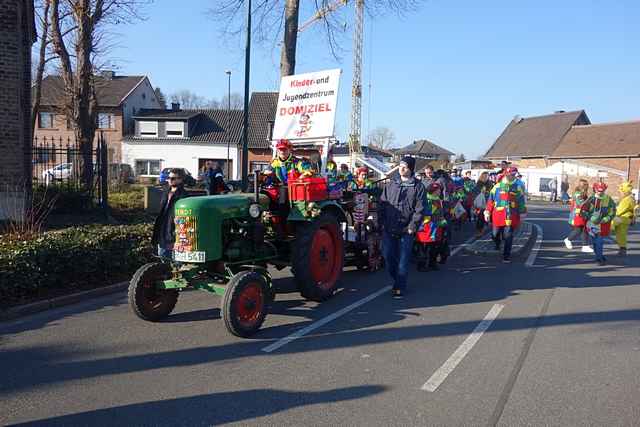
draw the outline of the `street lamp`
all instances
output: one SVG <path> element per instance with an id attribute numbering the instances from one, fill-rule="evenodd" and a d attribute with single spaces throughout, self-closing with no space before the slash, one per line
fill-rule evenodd
<path id="1" fill-rule="evenodd" d="M 227 180 L 231 180 L 230 161 L 230 128 L 231 124 L 230 113 L 231 106 L 230 99 L 230 89 L 231 75 L 232 73 L 230 69 L 225 71 L 228 77 L 228 97 L 227 120 L 226 134 L 227 144 Z"/>

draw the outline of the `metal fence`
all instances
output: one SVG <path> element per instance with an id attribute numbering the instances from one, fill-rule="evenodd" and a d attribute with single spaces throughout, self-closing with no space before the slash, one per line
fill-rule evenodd
<path id="1" fill-rule="evenodd" d="M 88 188 L 83 184 L 82 174 L 84 159 L 79 143 L 75 139 L 59 137 L 35 137 L 28 153 L 32 163 L 32 179 L 34 188 L 41 186 L 50 187 L 69 192 L 85 192 L 94 206 L 107 206 L 108 194 L 108 174 L 107 151 L 104 137 L 100 134 L 96 140 L 97 141 L 90 153 L 93 173 L 91 184 Z"/>

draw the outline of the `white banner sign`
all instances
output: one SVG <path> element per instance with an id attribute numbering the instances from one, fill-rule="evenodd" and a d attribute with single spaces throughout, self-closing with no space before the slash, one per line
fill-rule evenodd
<path id="1" fill-rule="evenodd" d="M 332 137 L 334 133 L 334 126 L 340 74 L 341 69 L 323 71 L 289 76 L 282 78 L 272 139 L 276 140 L 284 138 L 289 140 Z"/>

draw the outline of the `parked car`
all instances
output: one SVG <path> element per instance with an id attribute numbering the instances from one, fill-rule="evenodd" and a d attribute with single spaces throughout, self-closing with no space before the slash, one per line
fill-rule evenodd
<path id="1" fill-rule="evenodd" d="M 62 163 L 57 165 L 52 168 L 44 170 L 42 173 L 42 177 L 46 184 L 56 180 L 63 180 L 71 178 L 73 171 L 73 163 Z"/>
<path id="2" fill-rule="evenodd" d="M 196 180 L 187 169 L 183 168 L 175 168 L 176 169 L 182 169 L 184 177 L 184 185 L 187 187 L 192 187 L 196 186 Z M 175 169 L 170 167 L 168 168 L 164 168 L 161 172 L 159 178 L 159 185 L 168 185 L 168 178 L 170 170 Z"/>

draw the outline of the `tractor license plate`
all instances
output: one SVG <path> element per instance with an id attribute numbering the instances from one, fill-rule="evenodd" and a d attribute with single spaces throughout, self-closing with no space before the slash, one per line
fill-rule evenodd
<path id="1" fill-rule="evenodd" d="M 173 257 L 175 261 L 183 262 L 196 263 L 204 263 L 206 259 L 206 253 L 203 251 L 197 251 L 193 252 L 187 251 L 180 252 L 178 251 L 174 251 L 174 257 Z"/>

